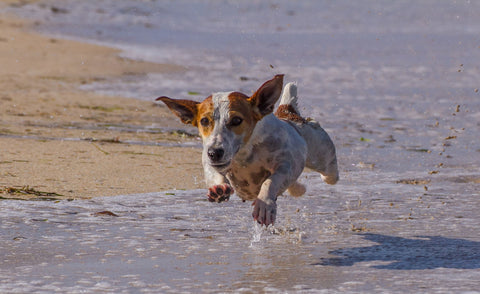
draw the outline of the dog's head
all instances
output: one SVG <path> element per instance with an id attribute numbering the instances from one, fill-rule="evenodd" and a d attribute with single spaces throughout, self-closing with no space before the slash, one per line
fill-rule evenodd
<path id="1" fill-rule="evenodd" d="M 197 127 L 203 140 L 204 149 L 203 156 L 205 162 L 220 172 L 227 170 L 234 156 L 244 144 L 248 142 L 258 121 L 259 121 L 265 116 L 273 112 L 274 106 L 281 93 L 283 84 L 283 75 L 276 75 L 274 78 L 266 82 L 250 97 L 238 92 L 222 92 L 213 94 L 205 99 L 203 102 L 199 102 L 188 100 L 172 99 L 167 97 L 160 97 L 156 99 L 165 103 L 175 115 L 179 117 L 183 123 L 191 124 Z"/>

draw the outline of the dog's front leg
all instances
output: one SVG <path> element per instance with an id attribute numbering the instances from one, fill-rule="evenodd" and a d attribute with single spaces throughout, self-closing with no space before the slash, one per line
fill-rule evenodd
<path id="1" fill-rule="evenodd" d="M 217 171 L 207 164 L 204 165 L 205 178 L 208 189 L 207 195 L 209 202 L 215 202 L 220 203 L 218 202 L 228 201 L 231 194 L 233 194 L 234 190 L 229 183 L 225 176 L 217 172 Z"/>
<path id="2" fill-rule="evenodd" d="M 288 175 L 290 168 L 287 164 L 279 167 L 271 176 L 264 181 L 261 187 L 260 192 L 257 198 L 252 205 L 254 206 L 252 214 L 254 220 L 263 225 L 269 226 L 270 224 L 274 224 L 276 217 L 276 212 L 277 208 L 276 204 L 277 196 L 285 190 L 288 185 L 287 183 Z"/>
<path id="3" fill-rule="evenodd" d="M 265 224 L 267 226 L 274 223 L 276 218 L 276 201 L 278 190 L 276 189 L 274 181 L 269 177 L 262 185 L 260 192 L 257 198 L 252 204 L 253 208 L 252 217 L 261 225 Z"/>

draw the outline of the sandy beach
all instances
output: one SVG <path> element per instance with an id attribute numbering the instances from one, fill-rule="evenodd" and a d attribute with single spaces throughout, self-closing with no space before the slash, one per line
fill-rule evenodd
<path id="1" fill-rule="evenodd" d="M 119 50 L 44 36 L 34 32 L 35 23 L 29 23 L 11 16 L 0 14 L 0 197 L 21 198 L 63 197 L 78 198 L 150 192 L 171 189 L 189 189 L 203 187 L 199 142 L 197 137 L 174 130 L 185 128 L 167 109 L 152 102 L 148 102 L 118 97 L 109 97 L 78 90 L 81 85 L 123 75 L 144 75 L 151 72 L 184 71 L 183 67 L 172 64 L 156 64 L 129 60 L 119 57 Z M 179 141 L 192 143 L 192 147 L 172 147 Z M 0 6 L 16 5 L 17 1 L 1 1 Z"/>

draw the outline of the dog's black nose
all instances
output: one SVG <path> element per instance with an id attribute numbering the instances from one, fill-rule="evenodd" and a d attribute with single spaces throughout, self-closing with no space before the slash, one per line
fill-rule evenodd
<path id="1" fill-rule="evenodd" d="M 216 162 L 223 158 L 224 153 L 224 149 L 220 148 L 209 148 L 207 152 L 208 156 L 212 162 Z"/>

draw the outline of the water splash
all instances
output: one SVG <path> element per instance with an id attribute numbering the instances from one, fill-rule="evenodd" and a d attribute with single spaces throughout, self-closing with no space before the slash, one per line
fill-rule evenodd
<path id="1" fill-rule="evenodd" d="M 250 246 L 248 247 L 252 248 L 255 247 L 255 244 L 259 243 L 261 240 L 262 235 L 265 230 L 262 225 L 258 224 L 257 222 L 253 222 L 252 238 L 251 239 Z"/>

